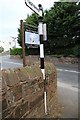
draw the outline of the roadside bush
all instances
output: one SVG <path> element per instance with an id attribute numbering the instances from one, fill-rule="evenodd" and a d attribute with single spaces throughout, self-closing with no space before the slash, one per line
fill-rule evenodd
<path id="1" fill-rule="evenodd" d="M 67 48 L 64 49 L 60 48 L 62 49 L 58 49 L 52 50 L 55 52 L 51 52 L 48 54 L 48 51 L 45 51 L 45 55 L 53 55 L 54 56 L 59 58 L 63 56 L 64 57 L 68 57 L 66 56 L 71 57 L 80 57 L 80 46 L 78 45 L 76 45 L 76 46 L 72 48 L 69 48 L 65 49 Z M 39 55 L 40 53 L 39 48 L 33 48 L 27 49 L 26 47 L 25 52 L 26 57 L 28 55 Z M 21 58 L 22 56 L 22 48 L 12 48 L 14 49 L 10 49 L 10 55 L 20 55 Z"/>
<path id="2" fill-rule="evenodd" d="M 40 53 L 40 52 L 39 48 L 31 48 L 27 49 L 27 47 L 25 51 L 26 51 L 26 55 L 39 55 Z"/>
<path id="3" fill-rule="evenodd" d="M 21 57 L 22 53 L 22 48 L 12 48 L 14 49 L 10 49 L 10 55 L 20 55 Z"/>
<path id="4" fill-rule="evenodd" d="M 39 55 L 39 53 L 40 55 L 39 48 L 31 48 L 29 49 L 25 48 L 25 53 L 26 57 L 28 55 Z M 10 49 L 10 55 L 20 55 L 21 59 L 22 57 L 22 48 L 12 48 L 14 49 Z"/>
<path id="5" fill-rule="evenodd" d="M 73 50 L 73 55 L 77 56 L 75 57 L 80 57 L 80 45 L 75 46 L 72 50 Z"/>
<path id="6" fill-rule="evenodd" d="M 64 57 L 80 57 L 80 45 L 75 45 L 74 47 L 68 48 L 61 48 L 53 49 L 53 52 L 49 54 L 52 55 L 59 58 L 63 56 Z"/>
<path id="7" fill-rule="evenodd" d="M 4 51 L 4 48 L 2 47 L 0 47 L 0 53 Z"/>

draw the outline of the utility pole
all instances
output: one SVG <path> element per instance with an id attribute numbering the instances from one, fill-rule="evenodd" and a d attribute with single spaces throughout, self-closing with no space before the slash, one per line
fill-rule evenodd
<path id="1" fill-rule="evenodd" d="M 24 37 L 24 25 L 23 20 L 20 20 L 20 26 L 21 34 L 22 46 L 22 51 L 23 63 L 23 67 L 27 66 L 26 65 L 26 61 L 25 52 L 25 50 Z"/>

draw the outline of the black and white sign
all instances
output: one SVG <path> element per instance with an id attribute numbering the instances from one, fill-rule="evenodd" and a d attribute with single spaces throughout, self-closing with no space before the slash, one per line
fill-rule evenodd
<path id="1" fill-rule="evenodd" d="M 42 14 L 40 10 L 29 0 L 25 0 L 25 4 L 32 10 L 39 15 L 42 16 Z"/>

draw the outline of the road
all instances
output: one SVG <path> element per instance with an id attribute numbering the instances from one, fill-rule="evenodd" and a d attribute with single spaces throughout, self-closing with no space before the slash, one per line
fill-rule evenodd
<path id="1" fill-rule="evenodd" d="M 1 69 L 13 68 L 17 67 L 21 67 L 22 65 L 22 61 L 21 60 L 11 59 L 10 60 L 10 55 L 5 55 L 7 56 L 1 56 L 3 57 L 0 56 Z"/>
<path id="2" fill-rule="evenodd" d="M 64 64 L 55 64 L 57 70 L 57 74 L 58 82 L 59 82 L 71 85 L 74 87 L 78 87 L 78 65 L 70 65 L 66 64 L 68 65 Z M 18 67 L 22 67 L 22 60 L 10 59 L 10 57 L 11 56 L 8 55 L 0 57 L 0 63 L 3 63 L 1 65 L 1 69 L 13 68 Z"/>
<path id="3" fill-rule="evenodd" d="M 79 110 L 78 112 L 79 108 L 78 108 L 79 106 L 79 101 L 78 103 L 79 93 L 79 89 L 77 88 L 80 88 L 79 84 L 80 85 L 79 83 L 78 85 L 78 75 L 80 74 L 78 70 L 78 65 L 66 64 L 55 64 L 55 65 L 57 69 L 57 78 L 58 88 L 57 86 L 58 90 L 58 97 L 59 101 L 62 105 L 64 107 L 61 118 L 76 118 L 80 117 Z"/>
<path id="4" fill-rule="evenodd" d="M 58 97 L 59 101 L 64 107 L 64 109 L 61 117 L 64 118 L 77 118 L 78 116 L 78 87 L 79 89 L 78 80 L 78 65 L 74 65 L 62 64 L 55 64 L 57 71 L 57 75 L 58 91 Z M 22 60 L 17 60 L 8 58 L 11 56 L 7 55 L 5 56 L 0 57 L 0 64 L 2 61 L 1 68 L 1 69 L 6 68 L 10 68 L 21 67 L 22 65 Z"/>

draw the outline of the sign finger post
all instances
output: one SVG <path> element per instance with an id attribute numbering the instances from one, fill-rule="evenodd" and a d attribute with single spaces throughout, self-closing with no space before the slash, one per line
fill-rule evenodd
<path id="1" fill-rule="evenodd" d="M 37 35 L 36 39 L 33 40 L 33 37 L 31 38 L 29 37 L 31 40 L 33 40 L 32 42 L 33 42 L 33 45 L 35 43 L 40 45 L 40 68 L 41 68 L 41 71 L 43 75 L 43 80 L 44 80 L 44 111 L 46 116 L 47 115 L 47 99 L 46 98 L 47 98 L 47 95 L 46 95 L 46 77 L 45 77 L 45 68 L 44 68 L 44 42 L 43 42 L 43 39 L 45 41 L 47 40 L 47 37 L 46 37 L 47 35 L 46 35 L 46 24 L 43 24 L 43 9 L 41 4 L 39 4 L 39 8 L 38 8 L 30 1 L 29 0 L 25 0 L 25 3 L 27 7 L 29 7 L 32 11 L 34 11 L 35 13 L 38 14 L 39 17 L 38 17 L 38 35 Z M 37 43 L 33 41 L 36 41 L 37 38 Z M 45 29 L 43 30 L 43 29 Z M 25 39 L 26 40 L 26 38 Z M 29 35 L 29 34 L 28 35 Z"/>

